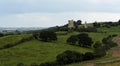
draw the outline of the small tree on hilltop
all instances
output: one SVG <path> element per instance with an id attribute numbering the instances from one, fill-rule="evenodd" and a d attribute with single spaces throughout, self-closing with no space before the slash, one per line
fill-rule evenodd
<path id="1" fill-rule="evenodd" d="M 82 23 L 82 21 L 81 20 L 77 20 L 77 25 L 81 25 Z"/>

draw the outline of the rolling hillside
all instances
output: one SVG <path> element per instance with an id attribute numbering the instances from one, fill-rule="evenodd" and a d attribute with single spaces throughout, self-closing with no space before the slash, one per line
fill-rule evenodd
<path id="1" fill-rule="evenodd" d="M 29 66 L 31 63 L 35 63 L 39 64 L 43 62 L 52 61 L 54 61 L 56 57 L 56 55 L 57 55 L 65 51 L 66 50 L 72 50 L 84 53 L 87 52 L 92 52 L 92 49 L 90 49 L 79 47 L 66 44 L 66 42 L 65 42 L 67 38 L 68 35 L 64 36 L 59 36 L 58 39 L 60 39 L 56 42 L 49 42 L 51 43 L 46 42 L 42 42 L 37 40 L 33 40 L 25 42 L 13 47 L 8 49 L 0 50 L 0 59 L 1 57 L 0 62 L 1 60 L 0 66 L 15 66 L 19 63 L 23 63 Z"/>
<path id="2" fill-rule="evenodd" d="M 54 42 L 43 42 L 33 39 L 29 41 L 23 42 L 15 46 L 11 47 L 7 49 L 0 50 L 0 66 L 15 66 L 19 63 L 22 63 L 28 66 L 30 66 L 30 64 L 35 63 L 39 64 L 45 62 L 53 61 L 56 60 L 56 56 L 61 53 L 65 51 L 66 50 L 72 50 L 77 51 L 82 53 L 89 52 L 93 52 L 93 49 L 84 48 L 76 46 L 73 46 L 66 43 L 66 39 L 71 35 L 75 35 L 80 33 L 78 32 L 71 32 L 73 33 L 69 33 L 64 35 L 58 35 L 58 40 Z M 120 28 L 120 25 L 119 27 L 107 28 L 98 28 L 98 32 L 92 32 L 88 33 L 91 38 L 92 36 L 92 38 L 94 42 L 99 41 L 101 41 L 103 38 L 109 36 L 107 35 L 116 34 L 120 35 L 118 34 L 120 33 L 118 29 Z M 0 47 L 2 47 L 7 44 L 13 44 L 17 42 L 21 41 L 21 39 L 26 38 L 32 36 L 28 34 L 25 35 L 11 35 L 3 37 L 0 38 Z M 93 60 L 89 61 L 67 65 L 68 66 L 79 66 L 83 64 L 89 63 L 89 62 L 91 63 L 99 61 L 100 62 L 104 60 L 106 57 L 106 59 L 111 58 L 114 56 L 108 55 L 103 58 Z M 106 33 L 102 33 L 101 31 L 106 31 Z"/>

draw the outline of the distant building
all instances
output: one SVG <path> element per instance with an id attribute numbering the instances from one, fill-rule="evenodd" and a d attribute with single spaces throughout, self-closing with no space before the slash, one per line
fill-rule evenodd
<path id="1" fill-rule="evenodd" d="M 74 21 L 75 20 L 68 20 L 68 28 L 70 29 L 75 28 Z"/>

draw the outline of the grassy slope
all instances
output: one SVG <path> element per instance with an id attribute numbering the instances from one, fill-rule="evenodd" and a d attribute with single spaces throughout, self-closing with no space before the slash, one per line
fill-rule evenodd
<path id="1" fill-rule="evenodd" d="M 0 48 L 2 48 L 6 45 L 9 45 L 7 44 L 13 45 L 20 42 L 23 38 L 24 39 L 28 38 L 32 36 L 31 34 L 24 34 L 20 35 L 11 35 L 5 36 L 0 38 Z"/>
<path id="2" fill-rule="evenodd" d="M 0 66 L 16 66 L 17 63 L 21 63 L 21 62 L 28 65 L 35 62 L 36 63 L 40 64 L 40 63 L 48 61 L 54 61 L 57 54 L 59 54 L 66 50 L 73 50 L 84 53 L 87 52 L 92 52 L 92 49 L 88 49 L 79 47 L 66 44 L 66 40 L 70 35 L 79 34 L 78 32 L 75 32 L 71 33 L 67 35 L 62 35 L 58 36 L 58 41 L 56 42 L 52 42 L 48 43 L 42 42 L 35 40 L 30 41 L 22 43 L 19 45 L 8 49 L 2 50 L 0 50 Z M 118 31 L 119 29 L 120 27 L 116 27 L 114 28 L 109 28 L 111 29 L 105 28 L 100 28 L 97 30 L 101 31 L 105 31 L 108 33 L 87 33 L 91 36 L 89 37 L 92 37 L 94 41 L 101 41 L 102 38 L 111 34 L 118 34 L 120 33 L 119 31 L 117 33 L 117 29 Z M 78 66 L 82 64 L 83 63 L 78 63 L 69 65 L 70 66 Z M 9 40 L 9 39 L 11 40 L 7 42 L 11 42 L 13 40 L 10 38 L 5 40 Z M 87 62 L 82 62 L 84 63 L 88 63 L 89 61 Z M 16 38 L 12 39 L 15 40 L 16 40 Z M 105 58 L 101 59 L 104 60 L 104 59 Z M 95 61 L 97 60 L 92 60 Z M 12 35 L 11 37 L 13 37 Z M 3 41 L 5 41 L 4 39 Z"/>
<path id="3" fill-rule="evenodd" d="M 58 41 L 56 42 L 51 42 L 47 43 L 49 42 L 45 43 L 47 42 L 42 42 L 35 40 L 30 41 L 26 42 L 23 43 L 14 47 L 8 49 L 2 50 L 0 52 L 0 59 L 1 63 L 0 61 L 0 66 L 16 66 L 17 63 L 21 63 L 21 62 L 28 65 L 28 66 L 32 63 L 34 63 L 34 62 L 39 64 L 43 62 L 52 61 L 54 61 L 56 57 L 56 55 L 57 55 L 65 51 L 66 50 L 72 50 L 84 53 L 87 52 L 92 52 L 92 49 L 88 49 L 79 47 L 66 44 L 66 42 L 65 42 L 67 38 L 70 34 L 69 35 L 61 36 L 58 37 Z M 73 34 L 77 34 L 76 32 Z"/>

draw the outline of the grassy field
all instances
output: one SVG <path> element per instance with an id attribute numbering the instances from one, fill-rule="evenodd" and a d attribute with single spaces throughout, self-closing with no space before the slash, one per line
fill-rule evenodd
<path id="1" fill-rule="evenodd" d="M 0 48 L 2 48 L 7 45 L 13 45 L 18 43 L 25 39 L 27 39 L 33 36 L 30 34 L 23 34 L 21 35 L 11 35 L 5 36 L 0 38 Z"/>
<path id="2" fill-rule="evenodd" d="M 87 52 L 91 52 L 94 50 L 90 49 L 84 48 L 70 45 L 66 44 L 66 41 L 67 37 L 70 37 L 68 36 L 72 34 L 70 34 L 68 35 L 58 36 L 58 41 L 54 42 L 43 42 L 35 40 L 30 40 L 32 41 L 25 42 L 13 47 L 8 49 L 0 50 L 0 66 L 16 66 L 16 64 L 21 63 L 23 63 L 27 65 L 28 66 L 30 66 L 31 63 L 35 63 L 39 64 L 43 62 L 53 61 L 56 60 L 56 56 L 61 53 L 65 51 L 66 50 L 72 50 L 77 51 L 83 53 Z M 77 32 L 73 33 L 76 34 L 76 33 Z"/>

